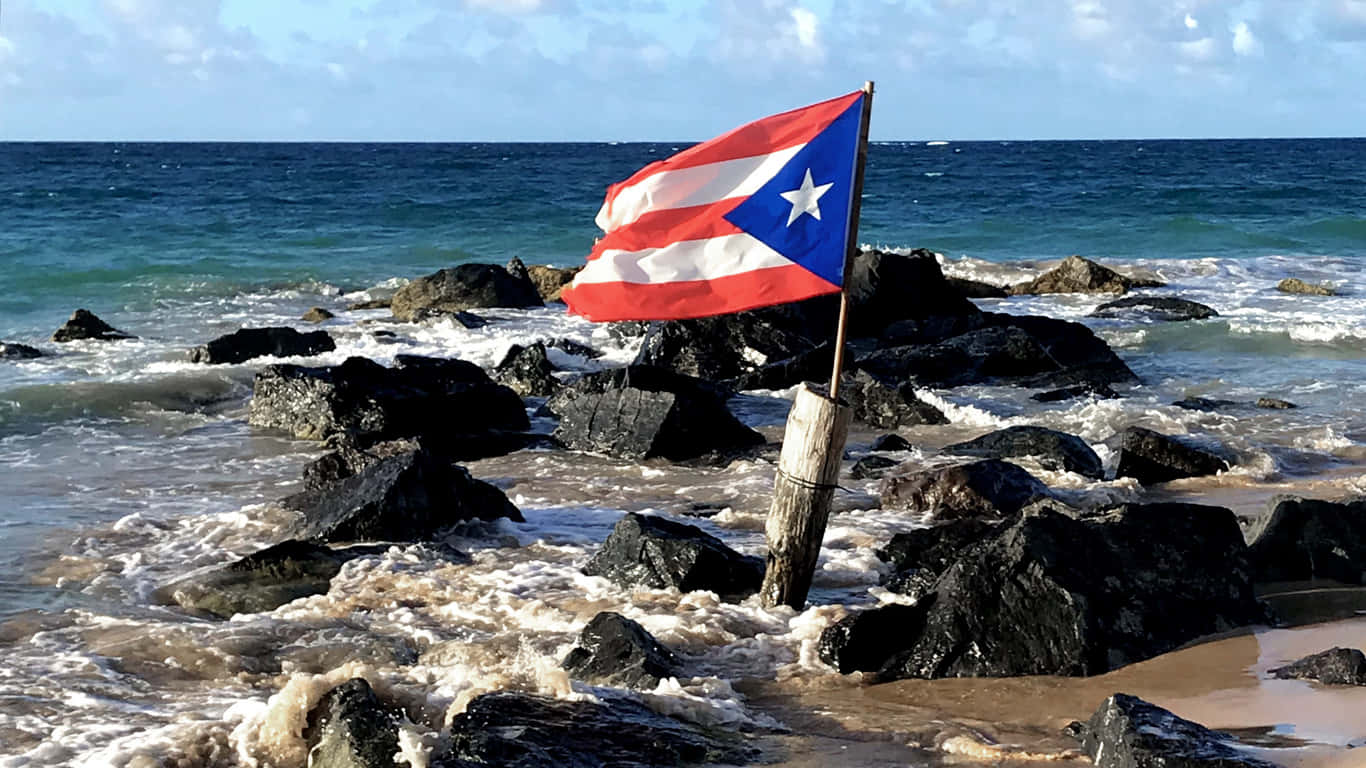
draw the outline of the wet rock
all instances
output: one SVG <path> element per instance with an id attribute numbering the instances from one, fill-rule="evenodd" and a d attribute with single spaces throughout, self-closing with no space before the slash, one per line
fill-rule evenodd
<path id="1" fill-rule="evenodd" d="M 488 325 L 489 321 L 485 318 L 468 311 L 453 311 L 431 308 L 425 308 L 415 311 L 411 317 L 412 322 L 435 321 L 448 320 L 452 323 L 467 329 L 478 329 Z"/>
<path id="2" fill-rule="evenodd" d="M 530 280 L 535 287 L 542 300 L 546 302 L 559 301 L 562 288 L 571 282 L 583 266 L 563 268 L 541 265 L 533 265 L 526 268 Z"/>
<path id="3" fill-rule="evenodd" d="M 1136 317 L 1161 321 L 1181 321 L 1203 319 L 1219 316 L 1217 312 L 1210 307 L 1190 300 L 1173 297 L 1135 296 L 1104 303 L 1091 313 L 1090 317 L 1105 318 Z"/>
<path id="4" fill-rule="evenodd" d="M 1349 584 L 1366 584 L 1366 499 L 1337 502 L 1291 497 L 1279 497 L 1272 500 L 1272 511 L 1254 523 L 1249 533 L 1251 541 L 1249 551 L 1257 582 L 1274 582 L 1328 579 Z"/>
<path id="5" fill-rule="evenodd" d="M 963 332 L 981 312 L 945 278 L 934 253 L 926 249 L 916 249 L 904 255 L 867 249 L 859 252 L 851 265 L 846 287 L 850 300 L 849 331 L 856 336 L 875 336 L 890 325 L 899 321 L 912 320 L 924 326 L 942 328 L 945 336 Z M 833 325 L 825 324 L 819 329 L 827 335 Z M 837 312 L 837 301 L 830 304 Z"/>
<path id="6" fill-rule="evenodd" d="M 1084 383 L 1080 384 L 1037 393 L 1031 396 L 1031 400 L 1038 402 L 1055 402 L 1084 397 L 1093 397 L 1099 399 L 1112 399 L 1120 396 L 1105 383 Z"/>
<path id="7" fill-rule="evenodd" d="M 42 352 L 36 348 L 23 344 L 12 342 L 0 342 L 0 360 L 23 360 L 32 359 L 44 356 Z"/>
<path id="8" fill-rule="evenodd" d="M 900 451 L 909 451 L 914 449 L 914 446 L 906 439 L 894 433 L 890 433 L 877 437 L 870 447 L 871 451 L 891 452 Z"/>
<path id="9" fill-rule="evenodd" d="M 567 354 L 588 359 L 596 359 L 602 356 L 602 352 L 586 345 L 567 338 L 559 338 L 548 343 L 547 347 L 557 349 Z"/>
<path id="10" fill-rule="evenodd" d="M 1183 409 L 1207 412 L 1211 412 L 1237 406 L 1239 402 L 1223 399 L 1214 399 L 1199 397 L 1188 397 L 1178 401 L 1174 401 L 1172 405 Z"/>
<path id="11" fill-rule="evenodd" d="M 1037 426 L 1014 426 L 995 431 L 966 442 L 949 445 L 943 449 L 944 453 L 999 459 L 1030 456 L 1037 458 L 1042 466 L 1050 470 L 1072 472 L 1094 479 L 1103 479 L 1103 468 L 1099 456 L 1081 438 L 1059 431 Z"/>
<path id="12" fill-rule="evenodd" d="M 892 567 L 894 574 L 915 571 L 928 578 L 931 583 L 971 547 L 989 538 L 1004 529 L 1009 523 L 976 519 L 960 519 L 895 534 L 887 545 L 877 550 L 877 556 Z M 898 593 L 915 595 L 895 588 Z"/>
<path id="13" fill-rule="evenodd" d="M 414 439 L 402 439 L 382 442 L 363 448 L 347 444 L 306 464 L 302 472 L 305 490 L 318 490 L 352 476 L 389 457 L 418 449 L 421 443 Z"/>
<path id="14" fill-rule="evenodd" d="M 925 515 L 939 521 L 961 518 L 1003 518 L 1013 515 L 1026 505 L 1049 496 L 1047 487 L 1025 470 L 1014 464 L 993 459 L 929 469 L 918 469 L 912 465 L 884 477 L 879 490 L 882 507 Z"/>
<path id="15" fill-rule="evenodd" d="M 397 319 L 410 322 L 418 320 L 423 310 L 433 310 L 450 313 L 482 307 L 500 307 L 517 308 L 540 307 L 543 303 L 535 287 L 525 273 L 516 276 L 506 268 L 488 264 L 461 264 L 412 281 L 398 290 L 391 301 L 391 309 Z"/>
<path id="16" fill-rule="evenodd" d="M 817 649 L 821 660 L 845 675 L 856 671 L 875 672 L 893 655 L 922 631 L 929 603 L 922 602 L 915 605 L 890 604 L 878 608 L 852 613 L 823 630 L 818 640 Z"/>
<path id="17" fill-rule="evenodd" d="M 888 384 L 864 371 L 858 371 L 841 377 L 841 398 L 851 406 L 855 420 L 876 428 L 888 429 L 904 426 L 931 424 L 948 424 L 948 419 L 939 409 L 919 399 L 914 392 L 914 387 L 907 383 L 897 386 Z"/>
<path id="18" fill-rule="evenodd" d="M 400 712 L 383 704 L 376 696 L 367 681 L 362 678 L 353 678 L 328 692 L 308 714 L 307 723 L 302 734 L 309 747 L 308 768 L 393 768 L 399 748 L 398 739 Z"/>
<path id="19" fill-rule="evenodd" d="M 388 298 L 380 298 L 378 299 L 367 299 L 358 301 L 347 305 L 346 309 L 350 311 L 384 309 L 389 309 L 391 306 L 392 299 Z"/>
<path id="20" fill-rule="evenodd" d="M 948 284 L 957 290 L 964 296 L 970 299 L 999 298 L 1006 298 L 1009 294 L 1007 287 L 964 278 L 946 277 Z"/>
<path id="21" fill-rule="evenodd" d="M 537 342 L 527 346 L 513 345 L 494 369 L 494 377 L 501 383 L 509 387 L 523 397 L 530 396 L 546 397 L 555 393 L 559 388 L 560 384 L 553 374 L 555 369 L 548 359 L 544 343 Z"/>
<path id="22" fill-rule="evenodd" d="M 813 349 L 825 339 L 814 335 L 805 316 L 809 303 L 772 307 L 707 318 L 651 323 L 634 364 L 653 366 L 712 381 L 729 381 L 754 375 L 767 364 L 786 360 Z M 758 383 L 748 383 L 748 387 L 758 387 Z"/>
<path id="23" fill-rule="evenodd" d="M 724 599 L 737 600 L 757 592 L 762 582 L 764 567 L 762 559 L 737 553 L 718 539 L 693 526 L 658 517 L 627 513 L 618 523 L 598 551 L 583 569 L 585 574 L 606 578 L 623 587 L 642 586 L 659 589 L 674 588 L 684 592 L 703 590 L 715 592 Z"/>
<path id="24" fill-rule="evenodd" d="M 1269 670 L 1269 674 L 1279 679 L 1306 679 L 1313 680 L 1325 685 L 1366 685 L 1366 655 L 1361 650 L 1337 647 L 1302 658 L 1286 666 Z"/>
<path id="25" fill-rule="evenodd" d="M 1122 294 L 1137 285 L 1135 281 L 1091 260 L 1075 255 L 1067 257 L 1054 269 L 1044 273 L 1029 282 L 1016 285 L 1009 290 L 1012 295 L 1025 295 L 1059 293 L 1109 293 Z"/>
<path id="26" fill-rule="evenodd" d="M 881 476 L 888 469 L 897 466 L 898 462 L 884 456 L 870 455 L 857 460 L 850 470 L 850 476 L 854 479 L 862 480 Z"/>
<path id="27" fill-rule="evenodd" d="M 344 541 L 381 541 L 410 542 L 428 540 L 446 528 L 475 519 L 487 521 L 504 518 L 522 522 L 522 514 L 497 487 L 472 478 L 468 471 L 446 457 L 421 447 L 385 458 L 337 482 L 283 499 L 280 504 L 299 513 L 298 520 L 287 530 L 290 536 L 333 542 Z"/>
<path id="28" fill-rule="evenodd" d="M 681 663 L 672 651 L 662 645 L 638 623 L 613 612 L 601 612 L 594 617 L 580 634 L 578 644 L 565 658 L 562 666 L 573 678 L 594 684 L 653 690 L 661 679 L 678 676 Z"/>
<path id="29" fill-rule="evenodd" d="M 251 426 L 284 430 L 299 439 L 318 440 L 333 438 L 363 446 L 390 439 L 426 435 L 451 442 L 462 436 L 487 435 L 497 430 L 520 431 L 530 427 L 522 400 L 515 392 L 492 381 L 480 367 L 464 361 L 399 355 L 394 368 L 386 368 L 368 359 L 353 357 L 334 367 L 308 367 L 286 364 L 266 366 L 256 376 L 247 419 Z"/>
<path id="30" fill-rule="evenodd" d="M 1106 700 L 1085 724 L 1075 723 L 1072 728 L 1086 753 L 1098 768 L 1279 768 L 1276 764 L 1255 757 L 1243 750 L 1230 735 L 1212 730 L 1130 695 L 1117 693 Z"/>
<path id="31" fill-rule="evenodd" d="M 432 763 L 443 768 L 602 768 L 648 768 L 715 763 L 743 766 L 760 756 L 742 737 L 702 728 L 659 713 L 632 699 L 603 697 L 600 701 L 572 701 L 511 692 L 495 692 L 477 697 L 450 723 L 450 750 Z"/>
<path id="32" fill-rule="evenodd" d="M 1227 461 L 1207 451 L 1185 445 L 1171 437 L 1140 427 L 1128 427 L 1118 437 L 1119 451 L 1116 477 L 1131 477 L 1146 485 L 1182 478 L 1210 475 L 1230 469 Z"/>
<path id="33" fill-rule="evenodd" d="M 190 362 L 208 364 L 235 364 L 259 357 L 308 357 L 335 350 L 336 346 L 330 334 L 322 330 L 305 333 L 286 327 L 267 327 L 263 328 L 243 328 L 231 334 L 219 337 L 189 351 Z"/>
<path id="34" fill-rule="evenodd" d="M 1026 331 L 1014 328 L 992 327 L 968 332 L 935 344 L 906 345 L 879 349 L 857 359 L 856 367 L 882 379 L 904 381 L 917 385 L 949 387 L 985 382 L 993 379 L 1024 376 L 1057 370 L 1058 366 Z"/>
<path id="35" fill-rule="evenodd" d="M 713 387 L 700 380 L 649 366 L 633 366 L 586 376 L 565 388 L 548 405 L 562 420 L 553 435 L 571 449 L 637 460 L 658 457 L 678 461 L 714 454 L 729 454 L 764 444 L 763 436 L 739 422 Z"/>
<path id="36" fill-rule="evenodd" d="M 335 318 L 335 314 L 324 308 L 314 306 L 302 315 L 301 320 L 312 323 L 321 323 L 327 320 Z"/>
<path id="37" fill-rule="evenodd" d="M 753 370 L 725 381 L 738 391 L 761 389 L 772 390 L 788 388 L 807 381 L 828 381 L 833 365 L 833 343 L 825 342 L 791 357 L 761 365 Z"/>
<path id="38" fill-rule="evenodd" d="M 1255 406 L 1259 408 L 1277 410 L 1293 409 L 1299 407 L 1293 403 L 1282 399 L 1269 397 L 1261 397 L 1255 402 Z"/>
<path id="39" fill-rule="evenodd" d="M 1049 317 L 992 313 L 984 313 L 985 320 L 992 325 L 1020 329 L 1029 334 L 1043 349 L 1056 366 L 1056 371 L 1048 371 L 1032 378 L 1010 383 L 1038 388 L 1084 384 L 1097 387 L 1107 384 L 1137 382 L 1138 378 L 1108 345 L 1083 324 Z"/>
<path id="40" fill-rule="evenodd" d="M 1285 278 L 1277 284 L 1276 289 L 1283 293 L 1326 296 L 1336 296 L 1336 291 L 1331 285 L 1323 284 L 1311 284 L 1297 278 Z"/>
<path id="41" fill-rule="evenodd" d="M 924 627 L 878 671 L 879 679 L 1037 675 L 1095 675 L 1167 652 L 1200 637 L 1265 621 L 1265 612 L 1254 596 L 1245 547 L 1235 516 L 1229 509 L 1183 504 L 1126 505 L 1101 515 L 1077 519 L 1046 509 L 1024 516 L 964 552 L 935 581 Z"/>
<path id="42" fill-rule="evenodd" d="M 53 334 L 52 341 L 61 343 L 84 339 L 105 340 L 116 340 L 133 339 L 137 337 L 114 328 L 86 309 L 77 309 L 69 319 L 58 329 Z"/>
<path id="43" fill-rule="evenodd" d="M 301 597 L 326 593 L 333 578 L 349 558 L 347 554 L 313 543 L 291 539 L 264 549 L 234 562 L 183 578 L 158 590 L 157 597 L 162 600 L 173 601 L 186 609 L 226 619 L 236 615 L 270 611 Z"/>

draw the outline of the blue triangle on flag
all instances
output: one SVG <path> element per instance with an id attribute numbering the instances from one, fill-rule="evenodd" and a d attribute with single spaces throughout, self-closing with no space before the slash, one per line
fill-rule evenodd
<path id="1" fill-rule="evenodd" d="M 727 220 L 787 258 L 834 285 L 842 285 L 849 214 L 863 100 L 866 96 L 857 100 L 826 128 L 812 139 L 762 187 L 725 216 Z"/>

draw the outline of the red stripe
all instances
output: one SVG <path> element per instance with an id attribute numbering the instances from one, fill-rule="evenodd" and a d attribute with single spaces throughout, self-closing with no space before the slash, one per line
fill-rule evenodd
<path id="1" fill-rule="evenodd" d="M 594 246 L 589 258 L 596 258 L 605 250 L 619 250 L 631 252 L 663 247 L 677 242 L 709 238 L 742 233 L 741 229 L 723 217 L 743 202 L 744 198 L 734 198 L 706 205 L 646 212 L 629 224 L 604 235 Z"/>
<path id="2" fill-rule="evenodd" d="M 566 286 L 561 295 L 571 313 L 580 315 L 594 322 L 633 320 L 663 320 L 697 318 L 792 302 L 840 291 L 839 287 L 794 264 L 790 266 L 769 268 L 706 281 L 691 281 L 654 284 L 598 283 Z"/>
<path id="3" fill-rule="evenodd" d="M 809 141 L 822 131 L 862 95 L 862 90 L 850 94 L 767 117 L 742 126 L 662 160 L 649 164 L 625 180 L 607 187 L 606 201 L 610 204 L 621 190 L 657 173 L 729 160 L 766 154 Z"/>

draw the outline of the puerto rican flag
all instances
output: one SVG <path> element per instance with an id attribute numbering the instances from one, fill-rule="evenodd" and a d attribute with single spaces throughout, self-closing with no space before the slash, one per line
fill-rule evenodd
<path id="1" fill-rule="evenodd" d="M 570 311 L 594 321 L 683 319 L 723 314 L 839 292 L 842 284 L 865 93 L 859 92 L 758 120 L 647 166 L 622 182 L 610 186 L 596 222 L 605 233 L 589 255 L 587 264 L 561 294 Z"/>

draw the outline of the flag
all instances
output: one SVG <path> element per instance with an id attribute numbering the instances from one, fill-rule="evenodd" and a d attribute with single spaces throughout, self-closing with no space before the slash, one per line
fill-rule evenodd
<path id="1" fill-rule="evenodd" d="M 842 284 L 860 138 L 864 91 L 857 92 L 755 121 L 641 169 L 625 181 L 610 186 L 595 222 L 605 233 L 595 244 L 587 263 L 561 295 L 571 312 L 595 321 L 684 319 L 728 313 L 839 292 Z"/>

